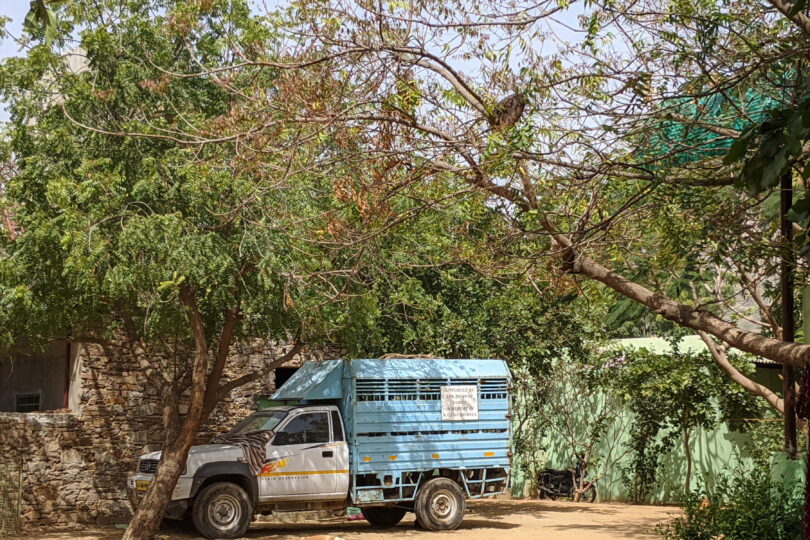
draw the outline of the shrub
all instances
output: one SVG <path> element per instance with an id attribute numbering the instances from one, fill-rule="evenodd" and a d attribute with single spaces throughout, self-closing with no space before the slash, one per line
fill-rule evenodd
<path id="1" fill-rule="evenodd" d="M 780 486 L 773 484 L 764 468 L 758 468 L 732 479 L 726 477 L 720 478 L 710 493 L 702 488 L 686 494 L 680 502 L 683 507 L 683 515 L 666 525 L 658 527 L 658 532 L 668 540 L 797 540 L 801 538 L 802 499 L 800 490 L 787 491 Z"/>

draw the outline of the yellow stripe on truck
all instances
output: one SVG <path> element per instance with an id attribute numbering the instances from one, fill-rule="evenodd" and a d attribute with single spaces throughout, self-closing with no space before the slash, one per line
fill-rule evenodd
<path id="1" fill-rule="evenodd" d="M 330 470 L 326 471 L 289 471 L 279 472 L 263 473 L 258 476 L 264 477 L 271 476 L 285 476 L 300 475 L 323 474 L 346 474 L 350 471 L 346 470 Z"/>

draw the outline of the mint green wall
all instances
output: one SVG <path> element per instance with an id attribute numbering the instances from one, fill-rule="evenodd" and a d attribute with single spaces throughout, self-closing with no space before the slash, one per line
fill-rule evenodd
<path id="1" fill-rule="evenodd" d="M 729 430 L 726 424 L 720 424 L 716 429 L 708 431 L 700 429 L 690 435 L 693 461 L 692 487 L 697 487 L 699 478 L 706 487 L 711 488 L 717 475 L 724 473 L 731 474 L 736 470 L 753 468 L 753 461 L 749 450 L 751 442 L 748 435 Z M 604 456 L 612 451 L 613 465 L 600 469 L 609 471 L 598 482 L 599 501 L 629 501 L 628 494 L 621 481 L 621 468 L 630 462 L 629 454 L 623 454 L 628 438 L 629 412 L 614 423 L 604 443 L 597 447 L 597 453 Z M 681 438 L 673 450 L 662 458 L 657 485 L 651 492 L 646 503 L 675 503 L 674 495 L 683 489 L 686 470 L 686 460 Z M 547 449 L 536 456 L 540 466 L 560 469 L 573 466 L 569 459 L 570 451 L 558 437 L 544 436 L 541 443 Z M 522 471 L 516 470 L 513 475 L 512 494 L 517 497 L 533 495 L 533 479 L 524 478 Z M 516 465 L 525 460 L 525 456 L 517 456 Z"/>
<path id="2" fill-rule="evenodd" d="M 699 483 L 710 490 L 719 474 L 731 474 L 741 469 L 751 469 L 754 465 L 750 450 L 752 443 L 749 435 L 732 430 L 724 423 L 711 430 L 698 429 L 690 434 L 693 462 L 691 487 L 697 487 Z M 603 455 L 609 454 L 615 463 L 603 469 L 609 472 L 598 481 L 599 501 L 629 501 L 628 494 L 621 481 L 621 468 L 630 464 L 630 456 L 626 453 L 625 444 L 629 439 L 630 413 L 625 413 L 615 420 L 597 453 Z M 686 460 L 682 439 L 681 437 L 669 454 L 663 456 L 656 486 L 651 492 L 646 503 L 675 503 L 675 495 L 683 490 L 686 470 Z M 546 449 L 534 455 L 536 466 L 560 469 L 575 466 L 570 460 L 571 452 L 564 444 L 563 440 L 548 432 L 539 434 L 539 446 Z M 516 456 L 512 482 L 512 494 L 517 497 L 534 495 L 534 479 L 525 477 L 521 466 L 529 456 Z M 669 348 L 668 342 L 660 338 L 640 338 L 616 341 L 618 345 L 647 349 L 664 354 Z M 773 390 L 781 392 L 780 370 L 767 367 L 758 367 L 753 379 Z M 698 336 L 687 336 L 681 343 L 682 350 L 705 351 L 705 346 Z"/>
<path id="3" fill-rule="evenodd" d="M 791 460 L 785 452 L 778 452 L 773 455 L 771 466 L 771 478 L 775 485 L 781 486 L 786 490 L 794 490 L 795 496 L 800 497 L 805 481 L 805 465 L 806 455 L 803 451 L 797 454 L 797 459 Z"/>

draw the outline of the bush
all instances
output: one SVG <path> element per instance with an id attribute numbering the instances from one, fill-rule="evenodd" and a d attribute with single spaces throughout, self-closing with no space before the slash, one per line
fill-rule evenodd
<path id="1" fill-rule="evenodd" d="M 802 499 L 801 490 L 785 491 L 782 487 L 772 483 L 765 469 L 758 468 L 732 480 L 726 477 L 719 479 L 711 493 L 704 489 L 699 489 L 688 494 L 680 501 L 684 511 L 683 515 L 667 525 L 658 528 L 658 532 L 668 540 L 797 540 L 801 538 Z"/>

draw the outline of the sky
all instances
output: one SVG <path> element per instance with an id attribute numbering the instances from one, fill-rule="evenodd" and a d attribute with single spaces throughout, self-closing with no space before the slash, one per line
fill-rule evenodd
<path id="1" fill-rule="evenodd" d="M 0 16 L 9 17 L 12 21 L 6 26 L 6 30 L 15 37 L 19 37 L 21 34 L 22 23 L 30 5 L 30 0 L 4 0 L 0 6 Z M 19 54 L 19 48 L 12 39 L 5 37 L 0 43 L 0 59 Z M 3 106 L 0 110 L 0 122 L 5 122 L 8 118 L 8 113 Z"/>
<path id="2" fill-rule="evenodd" d="M 10 18 L 11 22 L 6 25 L 5 29 L 12 37 L 5 36 L 0 41 L 0 60 L 8 57 L 21 54 L 19 46 L 15 43 L 13 38 L 20 38 L 22 31 L 22 24 L 30 6 L 30 0 L 0 0 L 0 16 Z M 577 36 L 575 32 L 570 31 L 566 26 L 575 27 L 579 26 L 576 17 L 583 13 L 582 7 L 576 2 L 573 7 L 558 14 L 556 18 L 563 22 L 565 26 L 557 26 L 556 31 L 561 38 L 576 41 L 581 40 L 581 35 Z M 274 7 L 284 0 L 254 0 L 253 6 L 256 10 L 260 4 L 266 9 Z M 0 123 L 6 122 L 9 118 L 9 114 L 1 100 L 0 102 Z"/>

